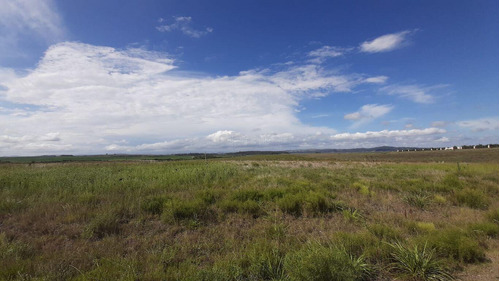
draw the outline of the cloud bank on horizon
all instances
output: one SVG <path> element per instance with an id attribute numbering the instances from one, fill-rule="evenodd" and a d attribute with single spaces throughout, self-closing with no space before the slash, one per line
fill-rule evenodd
<path id="1" fill-rule="evenodd" d="M 0 30 L 7 29 L 14 30 L 0 41 L 5 47 L 20 44 L 14 34 L 36 33 L 38 38 L 44 38 L 49 46 L 34 68 L 23 70 L 0 66 L 0 155 L 135 153 L 221 152 L 244 150 L 270 150 L 369 147 L 383 145 L 406 146 L 441 146 L 454 140 L 467 141 L 460 136 L 465 131 L 485 133 L 498 132 L 498 117 L 484 116 L 473 119 L 448 121 L 435 120 L 426 127 L 358 131 L 382 120 L 401 107 L 397 100 L 408 102 L 414 106 L 424 106 L 436 103 L 441 89 L 448 85 L 425 86 L 414 83 L 392 83 L 390 76 L 334 69 L 328 66 L 328 60 L 364 53 L 371 54 L 393 51 L 405 47 L 412 32 L 407 30 L 383 35 L 360 44 L 359 48 L 324 45 L 302 54 L 302 58 L 277 67 L 270 65 L 254 69 L 242 70 L 238 74 L 217 76 L 182 70 L 180 59 L 165 52 L 151 50 L 145 47 L 131 47 L 117 48 L 64 40 L 64 30 L 55 26 L 62 21 L 53 8 L 53 1 L 40 1 L 40 14 L 18 2 L 8 3 L 8 9 L 1 12 L 9 17 L 0 21 Z M 308 123 L 301 119 L 300 113 L 308 101 L 344 98 L 367 90 L 373 89 L 374 95 L 392 102 L 359 104 L 356 111 L 345 109 L 338 120 L 324 125 Z M 195 29 L 189 16 L 175 16 L 155 28 L 162 33 L 179 31 L 185 36 L 197 39 L 210 35 L 214 28 Z M 347 122 L 343 130 L 339 130 L 341 122 Z"/>

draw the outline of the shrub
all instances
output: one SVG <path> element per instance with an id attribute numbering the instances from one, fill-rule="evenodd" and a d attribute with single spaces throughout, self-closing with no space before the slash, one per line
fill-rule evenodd
<path id="1" fill-rule="evenodd" d="M 293 215 L 297 217 L 301 215 L 302 213 L 302 208 L 303 200 L 302 196 L 296 194 L 296 195 L 289 194 L 281 198 L 277 203 L 279 208 L 284 212 Z"/>
<path id="2" fill-rule="evenodd" d="M 485 256 L 484 250 L 475 239 L 468 237 L 466 233 L 459 229 L 446 229 L 448 230 L 438 231 L 421 237 L 416 239 L 422 244 L 426 243 L 430 246 L 436 249 L 438 256 L 449 258 L 456 261 L 470 263 L 479 262 L 484 260 Z"/>
<path id="3" fill-rule="evenodd" d="M 221 196 L 221 192 L 214 190 L 204 190 L 197 192 L 196 197 L 197 198 L 201 200 L 207 204 L 214 204 Z"/>
<path id="4" fill-rule="evenodd" d="M 156 196 L 156 197 L 145 198 L 141 204 L 141 209 L 146 212 L 155 215 L 160 215 L 163 211 L 164 204 L 167 198 L 163 197 Z"/>
<path id="5" fill-rule="evenodd" d="M 486 209 L 488 206 L 488 200 L 484 193 L 478 190 L 469 189 L 465 189 L 456 192 L 455 197 L 457 201 L 460 205 L 465 205 L 471 208 L 478 209 Z"/>
<path id="6" fill-rule="evenodd" d="M 195 222 L 205 221 L 212 217 L 212 212 L 208 208 L 207 204 L 203 200 L 199 199 L 195 199 L 193 200 L 184 201 L 176 200 L 171 200 L 166 202 L 164 211 L 162 217 L 165 222 L 178 222 L 184 220 L 191 220 Z"/>
<path id="7" fill-rule="evenodd" d="M 374 235 L 380 239 L 383 240 L 390 241 L 397 240 L 401 238 L 401 234 L 397 230 L 392 227 L 386 225 L 378 224 L 373 224 L 369 226 L 368 225 L 368 230 Z"/>
<path id="8" fill-rule="evenodd" d="M 406 226 L 410 232 L 414 233 L 418 233 L 420 234 L 424 233 L 429 233 L 435 230 L 435 226 L 434 223 L 430 222 L 420 222 L 410 221 L 406 223 Z"/>
<path id="9" fill-rule="evenodd" d="M 434 199 L 433 201 L 437 204 L 441 205 L 445 204 L 447 200 L 446 199 L 446 198 L 438 194 L 436 194 L 434 195 Z"/>
<path id="10" fill-rule="evenodd" d="M 232 199 L 237 200 L 243 202 L 250 200 L 255 201 L 260 201 L 265 196 L 260 191 L 253 189 L 241 189 L 234 191 L 232 195 Z"/>
<path id="11" fill-rule="evenodd" d="M 257 217 L 262 214 L 263 214 L 263 211 L 260 206 L 257 202 L 251 200 L 247 200 L 247 201 L 240 203 L 239 202 L 238 211 L 241 213 L 251 214 L 253 217 Z"/>
<path id="12" fill-rule="evenodd" d="M 286 190 L 281 188 L 270 188 L 263 191 L 264 198 L 265 200 L 274 201 L 274 200 L 279 199 L 285 196 L 286 192 Z"/>
<path id="13" fill-rule="evenodd" d="M 447 191 L 456 190 L 462 188 L 462 184 L 459 179 L 457 174 L 451 173 L 449 174 L 447 174 L 442 181 L 441 185 L 438 189 L 441 191 Z"/>
<path id="14" fill-rule="evenodd" d="M 393 261 L 391 265 L 391 270 L 395 271 L 401 277 L 405 280 L 424 281 L 437 281 L 454 280 L 453 276 L 448 271 L 434 255 L 435 250 L 429 250 L 426 244 L 422 247 L 415 246 L 412 248 L 403 246 L 400 242 L 397 242 L 391 245 L 393 250 L 391 254 Z"/>
<path id="15" fill-rule="evenodd" d="M 263 241 L 264 242 L 258 242 L 253 245 L 250 250 L 246 255 L 246 257 L 250 263 L 248 276 L 250 280 L 280 280 L 284 279 L 286 275 L 284 266 L 285 260 L 285 252 L 277 247 L 271 245 L 267 242 Z"/>
<path id="16" fill-rule="evenodd" d="M 498 224 L 499 220 L 499 211 L 498 207 L 494 208 L 493 208 L 488 211 L 485 216 L 488 221 Z"/>
<path id="17" fill-rule="evenodd" d="M 118 234 L 120 231 L 120 225 L 126 222 L 130 216 L 128 210 L 121 208 L 98 214 L 97 214 L 95 218 L 91 220 L 89 224 L 85 228 L 82 234 L 82 238 L 93 239 L 100 239 L 106 236 Z"/>
<path id="18" fill-rule="evenodd" d="M 304 201 L 304 208 L 307 213 L 312 215 L 316 215 L 329 212 L 333 210 L 333 206 L 330 201 L 331 201 L 331 199 L 326 197 L 326 196 L 317 192 L 312 192 L 312 191 L 308 193 L 303 195 Z"/>
<path id="19" fill-rule="evenodd" d="M 372 196 L 374 195 L 374 191 L 370 190 L 370 189 L 368 186 L 364 184 L 359 182 L 355 182 L 352 186 L 354 188 L 361 194 L 367 196 Z"/>
<path id="20" fill-rule="evenodd" d="M 241 202 L 234 200 L 226 200 L 228 199 L 221 201 L 217 204 L 218 206 L 222 211 L 226 213 L 237 212 L 239 207 L 239 205 Z"/>
<path id="21" fill-rule="evenodd" d="M 372 267 L 368 264 L 363 256 L 355 256 L 350 254 L 345 250 L 331 245 L 324 246 L 316 242 L 310 242 L 300 250 L 296 252 L 287 255 L 285 262 L 285 268 L 288 273 L 291 280 L 305 280 L 309 281 L 320 280 L 369 280 L 372 275 Z"/>
<path id="22" fill-rule="evenodd" d="M 499 233 L 499 226 L 495 223 L 488 222 L 484 222 L 482 223 L 476 223 L 469 226 L 469 229 L 474 233 L 485 235 L 486 235 L 492 238 L 497 238 Z"/>

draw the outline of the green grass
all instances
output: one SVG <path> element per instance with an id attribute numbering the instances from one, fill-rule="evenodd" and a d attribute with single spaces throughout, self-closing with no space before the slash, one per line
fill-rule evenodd
<path id="1" fill-rule="evenodd" d="M 476 153 L 440 154 L 435 157 L 451 157 L 443 163 L 423 157 L 412 163 L 400 163 L 400 154 L 310 155 L 257 155 L 219 159 L 175 161 L 103 161 L 25 164 L 0 164 L 0 280 L 289 280 L 374 280 L 389 276 L 395 277 L 407 276 L 403 269 L 393 269 L 396 259 L 394 241 L 409 241 L 405 249 L 420 254 L 421 259 L 448 263 L 454 276 L 474 262 L 487 264 L 487 255 L 498 241 L 498 166 L 484 150 Z M 460 158 L 460 171 L 457 170 L 456 158 Z"/>

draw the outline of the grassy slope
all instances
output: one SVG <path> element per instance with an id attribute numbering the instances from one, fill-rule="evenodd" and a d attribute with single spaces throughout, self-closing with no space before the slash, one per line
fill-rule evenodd
<path id="1" fill-rule="evenodd" d="M 408 249 L 416 245 L 420 251 L 424 245 L 435 250 L 434 258 L 456 275 L 465 275 L 479 268 L 491 268 L 491 253 L 498 245 L 498 150 L 461 151 L 417 152 L 395 153 L 289 155 L 256 156 L 204 161 L 200 160 L 150 163 L 138 162 L 67 163 L 61 164 L 0 164 L 0 265 L 0 280 L 32 279 L 63 280 L 272 280 L 324 280 L 331 279 L 348 280 L 410 278 L 395 262 L 395 243 L 402 240 Z"/>

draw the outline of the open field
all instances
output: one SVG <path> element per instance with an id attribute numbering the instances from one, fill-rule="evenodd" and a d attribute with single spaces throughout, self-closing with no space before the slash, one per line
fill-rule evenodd
<path id="1" fill-rule="evenodd" d="M 464 280 L 498 280 L 498 192 L 499 182 L 498 149 L 479 150 L 389 153 L 273 155 L 161 162 L 128 161 L 15 164 L 0 164 L 0 280 L 395 280 L 449 280 L 458 277 Z"/>

